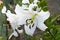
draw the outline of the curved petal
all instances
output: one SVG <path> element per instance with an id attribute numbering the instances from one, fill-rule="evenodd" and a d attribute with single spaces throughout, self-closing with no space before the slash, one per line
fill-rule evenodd
<path id="1" fill-rule="evenodd" d="M 38 17 L 37 17 L 39 21 L 39 22 L 43 22 L 49 18 L 50 14 L 50 12 L 49 11 L 45 12 L 42 10 L 39 14 L 38 12 Z"/>
<path id="2" fill-rule="evenodd" d="M 7 18 L 7 21 L 11 22 L 9 23 L 16 22 L 17 18 L 17 17 L 14 13 L 13 15 L 9 9 L 6 14 Z"/>
<path id="3" fill-rule="evenodd" d="M 18 33 L 15 31 L 14 30 L 13 35 L 16 37 L 18 37 Z"/>
<path id="4" fill-rule="evenodd" d="M 18 22 L 18 18 L 17 15 L 11 13 L 9 9 L 6 14 L 7 18 L 7 21 L 9 21 L 13 30 L 14 30 L 18 27 L 19 27 L 18 23 L 16 22 Z"/>
<path id="5" fill-rule="evenodd" d="M 23 33 L 23 29 L 19 30 L 20 29 L 17 29 L 18 33 Z"/>
<path id="6" fill-rule="evenodd" d="M 44 21 L 48 19 L 50 15 L 51 14 L 47 11 L 48 12 L 41 11 L 39 15 L 38 13 L 37 20 L 38 18 L 38 23 L 37 27 L 43 31 L 47 30 L 45 29 L 48 28 L 44 23 Z"/>
<path id="7" fill-rule="evenodd" d="M 34 33 L 36 28 L 37 22 L 35 19 L 34 23 L 27 25 L 24 26 L 24 27 L 26 34 L 33 36 Z M 34 25 L 33 26 L 33 24 L 34 24 Z"/>
<path id="8" fill-rule="evenodd" d="M 43 23 L 38 23 L 38 26 L 37 26 L 40 30 L 45 31 L 48 27 Z"/>
<path id="9" fill-rule="evenodd" d="M 27 26 L 25 24 L 25 28 L 24 26 L 26 34 L 33 36 L 34 32 L 36 28 L 36 26 L 32 27 L 31 28 L 30 30 L 29 26 L 31 25 Z"/>
<path id="10" fill-rule="evenodd" d="M 23 6 L 19 6 L 18 3 L 15 8 L 15 13 L 18 15 L 20 15 L 31 14 L 29 15 L 33 14 L 29 11 L 27 10 L 23 10 L 25 9 L 21 7 Z"/>

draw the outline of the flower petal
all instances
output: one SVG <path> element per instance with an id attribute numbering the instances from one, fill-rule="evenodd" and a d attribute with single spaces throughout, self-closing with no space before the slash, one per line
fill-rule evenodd
<path id="1" fill-rule="evenodd" d="M 34 23 L 27 25 L 24 26 L 24 27 L 26 34 L 33 36 L 34 33 L 36 28 L 37 22 L 35 19 Z M 34 24 L 34 25 L 33 26 L 33 24 Z M 32 28 L 29 28 L 30 27 Z"/>
<path id="2" fill-rule="evenodd" d="M 19 30 L 20 29 L 17 29 L 18 33 L 23 33 L 23 29 Z"/>
<path id="3" fill-rule="evenodd" d="M 37 16 L 38 22 L 38 23 L 37 27 L 43 31 L 47 30 L 45 29 L 48 28 L 44 23 L 44 21 L 48 19 L 50 15 L 51 14 L 47 11 L 48 12 L 41 11 L 39 15 Z"/>
<path id="4" fill-rule="evenodd" d="M 25 24 L 25 28 L 24 26 L 26 34 L 33 36 L 34 32 L 36 28 L 36 26 L 35 26 L 30 29 L 28 25 L 27 27 Z"/>
<path id="5" fill-rule="evenodd" d="M 16 37 L 18 37 L 18 33 L 15 31 L 14 30 L 13 35 Z"/>
<path id="6" fill-rule="evenodd" d="M 39 13 L 38 14 L 38 18 L 39 22 L 43 22 L 49 18 L 50 14 L 50 12 L 49 11 L 45 12 L 43 10 Z"/>
<path id="7" fill-rule="evenodd" d="M 40 24 L 38 21 L 38 26 L 37 26 L 40 30 L 44 31 L 48 28 L 45 24 L 40 22 Z"/>
<path id="8" fill-rule="evenodd" d="M 14 13 L 13 15 L 9 9 L 6 14 L 7 18 L 8 19 L 6 20 L 11 22 L 9 23 L 16 22 L 17 18 L 17 17 Z"/>

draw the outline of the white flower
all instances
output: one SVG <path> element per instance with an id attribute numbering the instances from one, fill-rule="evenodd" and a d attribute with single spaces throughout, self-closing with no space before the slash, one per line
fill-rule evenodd
<path id="1" fill-rule="evenodd" d="M 25 32 L 29 35 L 33 36 L 33 35 L 36 28 L 35 29 L 33 28 L 34 27 L 38 26 L 36 27 L 38 28 L 43 31 L 44 31 L 48 28 L 44 23 L 44 21 L 48 19 L 50 15 L 51 14 L 47 11 L 48 12 L 41 11 L 39 14 L 38 12 L 36 18 L 35 16 L 36 22 L 34 19 L 34 23 L 33 21 L 34 25 L 33 27 L 32 26 L 30 27 L 32 28 L 29 28 L 30 26 L 31 25 L 33 25 L 31 24 L 27 25 L 29 26 L 26 25 L 25 26 Z"/>
<path id="2" fill-rule="evenodd" d="M 47 20 L 49 18 L 50 14 L 49 11 L 45 12 L 42 9 L 41 12 L 33 11 L 32 9 L 30 10 L 30 8 L 28 10 L 25 10 L 22 7 L 18 5 L 16 7 L 15 11 L 17 15 L 19 15 L 22 18 L 20 19 L 21 21 L 19 22 L 19 24 L 25 24 L 24 28 L 26 33 L 26 34 L 33 36 L 35 30 L 36 29 L 36 25 L 40 30 L 44 31 L 48 28 L 44 23 L 45 20 Z M 33 22 L 31 23 L 32 20 L 31 19 L 33 17 Z M 33 17 L 34 15 L 37 14 L 35 17 Z M 26 21 L 28 21 L 26 22 Z M 27 25 L 27 24 L 29 24 Z M 30 22 L 30 23 L 29 23 Z M 34 25 L 33 25 L 34 24 Z M 33 26 L 33 27 L 32 27 Z"/>
<path id="3" fill-rule="evenodd" d="M 2 10 L 2 13 L 6 13 L 6 7 L 4 6 Z"/>
<path id="4" fill-rule="evenodd" d="M 9 9 L 6 13 L 5 13 L 7 17 L 7 19 L 10 23 L 12 28 L 14 31 L 13 33 L 12 33 L 15 37 L 17 35 L 17 32 L 15 30 L 15 29 L 20 33 L 24 32 L 23 31 L 23 29 L 19 30 L 18 28 L 22 26 L 19 25 L 24 25 L 24 27 L 26 34 L 33 36 L 34 32 L 36 29 L 36 27 L 43 31 L 45 31 L 48 27 L 44 24 L 45 20 L 47 20 L 48 19 L 50 15 L 49 11 L 45 12 L 42 10 L 40 12 L 36 11 L 33 11 L 32 8 L 33 7 L 37 5 L 30 6 L 28 9 L 28 10 L 23 9 L 25 8 L 21 8 L 23 7 L 18 5 L 18 3 L 15 8 L 15 12 L 16 14 L 11 13 Z M 16 34 L 16 35 L 14 33 L 15 31 Z M 31 5 L 32 5 L 32 4 L 31 3 Z"/>
<path id="5" fill-rule="evenodd" d="M 30 11 L 29 10 L 25 10 L 23 8 L 18 5 L 16 5 L 15 11 L 17 15 L 19 15 L 22 18 L 19 20 L 20 21 L 19 24 L 26 24 L 26 20 L 31 18 L 34 14 Z M 30 24 L 31 25 L 31 29 L 29 28 L 29 24 L 28 27 L 25 25 L 24 29 L 25 28 L 25 31 L 27 34 L 32 36 L 36 28 L 36 22 L 35 25 L 32 27 L 33 24 Z M 26 31 L 26 30 L 28 30 Z M 21 20 L 21 21 L 20 20 Z"/>

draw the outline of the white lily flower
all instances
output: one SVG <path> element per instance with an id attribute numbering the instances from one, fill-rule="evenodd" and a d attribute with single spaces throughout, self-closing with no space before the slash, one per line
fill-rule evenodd
<path id="1" fill-rule="evenodd" d="M 32 18 L 32 16 L 34 16 L 36 14 L 37 14 L 36 17 L 34 18 L 33 23 L 30 23 L 30 24 L 24 26 L 24 27 L 26 34 L 33 36 L 35 30 L 37 25 L 38 28 L 43 31 L 45 31 L 48 27 L 44 23 L 45 20 L 47 20 L 49 17 L 50 16 L 50 13 L 48 11 L 47 12 L 41 11 L 41 12 L 33 11 L 32 10 L 30 11 L 30 9 L 29 10 L 25 10 L 18 5 L 17 5 L 15 11 L 17 15 L 20 15 L 21 18 L 20 20 L 21 20 L 21 22 L 19 22 L 20 25 L 22 23 L 22 24 L 26 24 L 26 19 L 28 21 L 28 23 L 31 21 L 32 21 L 32 20 L 30 20 Z M 33 26 L 34 23 L 34 26 Z M 29 20 L 30 20 L 30 21 Z M 33 27 L 32 26 L 33 26 Z"/>
<path id="2" fill-rule="evenodd" d="M 24 3 L 29 3 L 29 0 L 22 0 L 22 3 L 26 4 Z"/>
<path id="3" fill-rule="evenodd" d="M 6 7 L 4 6 L 2 10 L 2 13 L 6 13 Z"/>
<path id="4" fill-rule="evenodd" d="M 19 20 L 20 21 L 19 24 L 23 25 L 22 24 L 26 24 L 26 20 L 31 18 L 34 14 L 33 15 L 31 11 L 25 10 L 18 5 L 16 5 L 15 11 L 17 15 L 19 15 L 22 18 Z M 29 32 L 30 32 L 31 35 L 32 36 L 36 28 L 36 22 L 34 27 L 32 27 L 33 24 L 30 24 L 31 25 L 31 29 L 29 28 L 29 24 L 28 27 L 26 26 L 24 27 L 25 28 L 25 30 L 27 30 L 27 31 L 25 31 L 26 33 L 29 34 Z M 29 31 L 30 30 L 30 31 Z"/>
<path id="5" fill-rule="evenodd" d="M 36 27 L 38 28 L 43 31 L 44 31 L 48 28 L 44 23 L 44 21 L 48 19 L 50 15 L 51 14 L 47 11 L 48 12 L 41 11 L 39 14 L 38 12 L 36 18 L 35 16 L 36 22 L 34 19 L 35 23 L 34 21 L 35 26 L 34 27 L 38 26 Z M 30 23 L 27 27 L 27 25 L 25 25 L 25 30 L 26 34 L 33 36 L 34 32 L 35 31 L 33 27 L 30 29 L 29 26 L 30 28 Z M 36 28 L 35 27 L 35 29 L 36 29 Z"/>
<path id="6" fill-rule="evenodd" d="M 31 9 L 35 6 L 38 6 L 36 5 L 31 4 L 29 8 L 27 9 L 29 10 L 23 10 L 25 9 L 21 7 L 23 6 L 19 6 L 18 3 L 15 8 L 15 13 L 17 14 L 12 14 L 9 10 L 6 12 L 6 16 L 9 17 L 7 19 L 10 23 L 12 27 L 12 28 L 14 31 L 11 35 L 13 34 L 15 37 L 17 35 L 17 31 L 16 33 L 15 29 L 20 33 L 24 32 L 23 31 L 23 29 L 19 30 L 18 27 L 21 27 L 19 26 L 24 24 L 24 27 L 26 34 L 33 36 L 34 32 L 36 29 L 37 26 L 40 30 L 45 31 L 48 27 L 44 24 L 45 20 L 47 20 L 48 19 L 50 15 L 49 11 L 45 12 L 42 10 L 40 11 L 42 12 L 34 11 Z M 16 35 L 14 33 L 15 31 Z M 32 5 L 33 5 L 33 6 L 32 7 Z"/>

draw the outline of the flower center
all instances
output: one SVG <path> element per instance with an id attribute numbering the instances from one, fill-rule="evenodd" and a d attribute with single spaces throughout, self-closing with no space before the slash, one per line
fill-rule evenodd
<path id="1" fill-rule="evenodd" d="M 34 21 L 34 20 L 37 15 L 36 13 L 35 15 L 33 15 L 31 19 L 27 19 L 26 21 L 26 25 L 32 24 Z"/>

